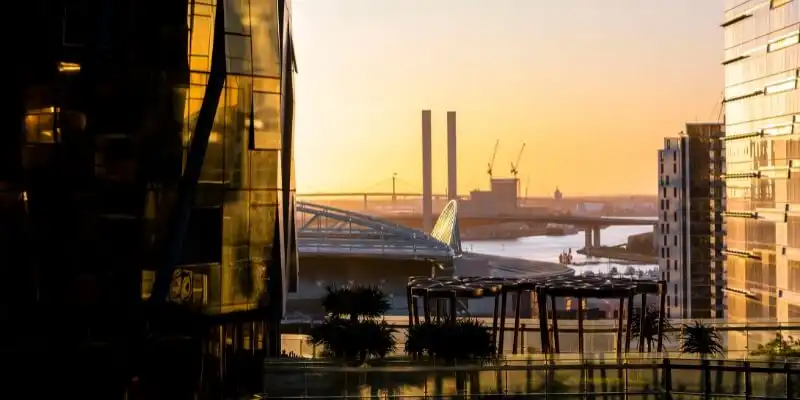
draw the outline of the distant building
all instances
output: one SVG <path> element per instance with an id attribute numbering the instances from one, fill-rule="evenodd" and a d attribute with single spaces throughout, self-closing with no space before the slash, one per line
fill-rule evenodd
<path id="1" fill-rule="evenodd" d="M 459 206 L 461 214 L 476 215 L 490 215 L 488 216 L 514 214 L 518 212 L 519 207 L 518 202 L 518 194 L 519 180 L 515 178 L 493 178 L 491 181 L 491 187 L 489 191 L 474 190 L 470 192 L 470 198 L 461 202 Z"/>
<path id="2" fill-rule="evenodd" d="M 606 206 L 604 203 L 598 203 L 584 202 L 576 205 L 574 209 L 571 213 L 573 215 L 601 215 Z"/>
<path id="3" fill-rule="evenodd" d="M 554 200 L 556 201 L 560 201 L 563 199 L 563 195 L 561 191 L 560 191 L 558 187 L 556 187 L 554 194 Z"/>
<path id="4" fill-rule="evenodd" d="M 719 123 L 691 123 L 686 125 L 686 135 L 665 139 L 663 149 L 658 151 L 659 171 L 659 207 L 657 233 L 655 237 L 661 277 L 668 282 L 667 303 L 668 315 L 673 318 L 701 318 L 722 317 L 724 310 L 724 305 L 721 251 L 722 228 L 719 223 L 724 201 L 721 176 L 723 157 L 721 136 L 723 131 L 723 125 Z"/>

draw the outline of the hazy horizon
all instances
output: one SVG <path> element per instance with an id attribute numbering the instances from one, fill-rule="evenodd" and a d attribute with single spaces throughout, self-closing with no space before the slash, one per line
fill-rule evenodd
<path id="1" fill-rule="evenodd" d="M 296 104 L 296 160 L 298 192 L 322 192 L 391 190 L 391 173 L 421 190 L 421 109 L 431 109 L 433 116 L 433 192 L 444 193 L 446 184 L 445 112 L 458 111 L 459 195 L 489 185 L 485 170 L 496 139 L 501 141 L 494 169 L 496 176 L 509 176 L 509 167 L 523 142 L 528 143 L 520 166 L 521 192 L 527 185 L 530 196 L 548 196 L 558 186 L 566 196 L 595 195 L 655 195 L 657 184 L 657 152 L 666 136 L 676 136 L 687 122 L 717 120 L 722 93 L 722 1 L 673 0 L 668 2 L 617 0 L 574 0 L 567 2 L 531 0 L 498 0 L 490 5 L 480 0 L 293 0 L 293 23 L 298 66 Z"/>

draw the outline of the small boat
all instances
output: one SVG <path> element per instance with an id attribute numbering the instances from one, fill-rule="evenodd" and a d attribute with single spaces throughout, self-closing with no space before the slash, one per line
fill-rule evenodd
<path id="1" fill-rule="evenodd" d="M 570 251 L 563 251 L 559 256 L 559 263 L 566 265 L 569 265 L 573 263 L 573 259 L 571 251 L 571 249 L 568 250 Z"/>

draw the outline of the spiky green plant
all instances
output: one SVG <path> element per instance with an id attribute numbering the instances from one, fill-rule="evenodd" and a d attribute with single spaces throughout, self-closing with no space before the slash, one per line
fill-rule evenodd
<path id="1" fill-rule="evenodd" d="M 653 306 L 646 308 L 645 313 L 643 334 L 643 338 L 640 338 L 641 312 L 641 308 L 635 310 L 633 315 L 631 327 L 632 331 L 632 338 L 640 340 L 644 340 L 647 345 L 647 352 L 653 351 L 654 343 L 658 343 L 659 321 L 659 311 L 657 307 Z M 663 319 L 663 329 L 661 333 L 662 342 L 669 342 L 669 337 L 665 333 L 672 328 L 671 322 L 665 316 Z"/>
<path id="2" fill-rule="evenodd" d="M 700 321 L 695 321 L 693 325 L 684 324 L 681 331 L 681 343 L 680 348 L 682 353 L 699 354 L 703 356 L 713 356 L 722 354 L 723 350 L 722 344 L 722 340 L 718 332 L 712 327 Z"/>

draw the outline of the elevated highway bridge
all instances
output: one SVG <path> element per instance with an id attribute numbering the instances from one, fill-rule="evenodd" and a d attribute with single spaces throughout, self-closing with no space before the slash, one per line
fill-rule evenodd
<path id="1" fill-rule="evenodd" d="M 601 247 L 601 229 L 611 226 L 654 226 L 658 222 L 654 219 L 638 218 L 602 217 L 538 214 L 505 215 L 491 216 L 473 216 L 460 214 L 458 218 L 459 227 L 468 228 L 505 223 L 516 222 L 538 224 L 552 224 L 571 225 L 585 231 L 585 248 Z M 389 214 L 381 215 L 382 219 L 404 226 L 417 229 L 421 229 L 423 225 L 423 217 L 418 214 Z M 438 218 L 438 214 L 434 214 L 433 219 Z"/>
<path id="2" fill-rule="evenodd" d="M 616 226 L 653 226 L 658 222 L 654 219 L 640 218 L 605 217 L 562 215 L 538 214 L 503 215 L 493 216 L 472 216 L 460 214 L 459 219 L 460 226 L 467 227 L 513 222 L 517 222 L 572 225 L 581 228 L 586 228 Z M 417 229 L 422 226 L 422 214 L 380 214 L 381 218 L 401 225 Z M 434 214 L 433 219 L 439 218 L 439 214 Z"/>

